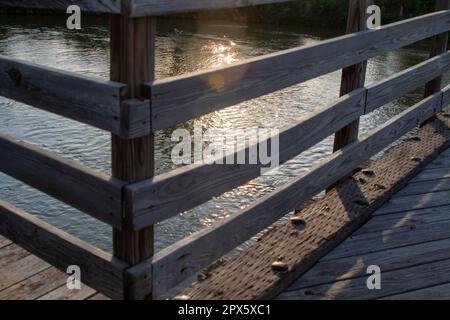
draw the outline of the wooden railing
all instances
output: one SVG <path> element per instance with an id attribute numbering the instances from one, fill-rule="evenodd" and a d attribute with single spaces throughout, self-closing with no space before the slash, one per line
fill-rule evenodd
<path id="1" fill-rule="evenodd" d="M 202 204 L 259 176 L 261 165 L 217 165 L 195 164 L 153 177 L 153 133 L 214 111 L 276 91 L 367 60 L 384 53 L 436 35 L 432 58 L 377 83 L 354 90 L 329 105 L 304 117 L 279 133 L 279 160 L 283 163 L 387 103 L 437 79 L 450 68 L 450 54 L 442 44 L 443 35 L 450 31 L 450 9 L 433 13 L 370 30 L 354 33 L 315 44 L 263 56 L 223 68 L 153 81 L 154 61 L 153 42 L 147 46 L 133 42 L 126 32 L 148 31 L 142 41 L 154 41 L 154 18 L 112 17 L 112 77 L 128 83 L 94 80 L 71 73 L 34 65 L 0 56 L 0 95 L 113 133 L 113 178 L 44 150 L 0 134 L 0 170 L 5 173 L 114 227 L 114 256 L 107 254 L 67 234 L 4 202 L 0 202 L 0 233 L 63 270 L 69 265 L 78 264 L 82 269 L 84 282 L 111 297 L 140 299 L 159 296 L 196 273 L 347 175 L 364 162 L 450 104 L 450 87 L 433 89 L 424 100 L 379 127 L 362 140 L 351 142 L 308 171 L 260 199 L 250 206 L 213 226 L 184 239 L 154 254 L 152 229 L 155 224 Z M 61 8 L 69 3 L 78 2 L 84 9 L 112 13 L 125 12 L 133 16 L 197 10 L 202 3 L 204 9 L 234 6 L 237 1 L 163 1 L 135 0 L 132 7 L 119 5 L 118 1 L 0 1 L 0 5 L 55 8 Z M 253 145 L 223 157 L 236 159 L 240 153 L 248 156 Z M 133 54 L 125 55 L 119 49 L 131 44 Z M 252 4 L 284 1 L 254 0 Z M 144 77 L 134 66 L 146 67 Z M 127 63 L 131 76 L 122 67 Z"/>

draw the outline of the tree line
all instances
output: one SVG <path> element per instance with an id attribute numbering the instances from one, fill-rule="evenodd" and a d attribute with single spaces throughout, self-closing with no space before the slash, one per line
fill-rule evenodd
<path id="1" fill-rule="evenodd" d="M 203 19 L 222 19 L 227 20 L 232 19 L 238 21 L 257 22 L 296 25 L 315 27 L 326 27 L 345 26 L 347 16 L 348 4 L 348 0 L 299 0 L 287 3 L 276 4 L 237 9 L 226 10 L 222 10 L 211 12 L 201 12 L 183 16 L 185 17 Z M 375 4 L 381 7 L 382 13 L 382 20 L 384 24 L 433 11 L 435 0 L 374 0 Z"/>

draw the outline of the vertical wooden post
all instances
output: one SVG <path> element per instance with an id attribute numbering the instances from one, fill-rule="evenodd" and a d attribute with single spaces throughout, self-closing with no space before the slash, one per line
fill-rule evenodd
<path id="1" fill-rule="evenodd" d="M 448 41 L 448 32 L 438 35 L 433 38 L 432 46 L 430 54 L 430 58 L 434 57 L 447 51 Z M 425 89 L 425 98 L 441 90 L 442 82 L 442 77 L 439 77 L 435 79 L 426 84 Z M 450 9 L 450 0 L 436 0 L 435 9 L 437 11 Z"/>
<path id="2" fill-rule="evenodd" d="M 130 18 L 113 14 L 110 18 L 111 50 L 111 80 L 129 84 L 130 89 L 129 96 L 139 99 L 146 99 L 142 83 L 154 80 L 155 52 L 155 18 Z M 113 134 L 112 139 L 112 176 L 128 182 L 137 182 L 152 177 L 154 173 L 154 135 L 149 135 L 138 139 L 125 140 Z M 113 230 L 113 251 L 115 256 L 133 265 L 138 263 L 152 256 L 154 252 L 153 244 L 154 238 L 153 226 L 137 232 L 126 228 L 122 230 Z M 131 284 L 124 283 L 125 299 L 132 299 Z"/>
<path id="3" fill-rule="evenodd" d="M 347 34 L 353 33 L 367 29 L 367 9 L 373 2 L 373 0 L 349 0 L 349 4 L 347 26 Z M 341 82 L 340 97 L 366 85 L 365 84 L 367 60 L 363 62 L 343 69 Z M 360 121 L 357 120 L 337 132 L 335 136 L 334 149 L 334 153 L 347 145 L 357 141 L 359 132 L 359 127 Z"/>

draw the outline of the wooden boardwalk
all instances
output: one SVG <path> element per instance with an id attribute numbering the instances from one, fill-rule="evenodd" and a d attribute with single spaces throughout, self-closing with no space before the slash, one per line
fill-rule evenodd
<path id="1" fill-rule="evenodd" d="M 384 206 L 376 212 L 371 220 L 335 249 L 323 258 L 314 267 L 277 297 L 280 299 L 396 299 L 450 299 L 450 149 L 448 149 L 429 165 L 403 189 L 399 192 Z M 8 240 L 0 235 L 0 300 L 9 299 L 66 299 L 81 300 L 88 299 L 103 300 L 107 298 L 84 284 L 81 290 L 67 290 L 66 285 L 67 275 Z M 378 265 L 382 272 L 382 290 L 368 290 L 366 284 L 367 277 L 366 270 L 369 265 Z"/>
<path id="2" fill-rule="evenodd" d="M 323 258 L 316 265 L 281 294 L 278 299 L 429 299 L 450 299 L 450 148 L 398 193 L 384 206 L 376 212 L 371 220 L 335 249 Z M 374 264 L 381 268 L 381 290 L 367 290 L 367 267 Z"/>
<path id="3" fill-rule="evenodd" d="M 93 300 L 102 300 L 107 298 L 86 285 L 82 285 L 80 290 L 68 290 L 66 286 L 67 275 L 5 238 L 0 235 L 0 300 L 84 300 L 88 299 Z"/>
<path id="4" fill-rule="evenodd" d="M 111 133 L 111 176 L 58 154 L 0 132 L 0 171 L 112 227 L 113 254 L 104 252 L 5 202 L 0 200 L 0 234 L 27 249 L 29 253 L 2 239 L 0 274 L 0 298 L 93 298 L 98 291 L 114 299 L 151 299 L 161 297 L 196 275 L 198 280 L 185 290 L 190 298 L 255 299 L 276 297 L 319 260 L 371 218 L 372 214 L 448 147 L 450 139 L 449 115 L 440 112 L 450 105 L 450 85 L 443 87 L 442 75 L 450 70 L 450 53 L 447 48 L 450 25 L 450 1 L 436 0 L 435 12 L 364 31 L 370 0 L 349 0 L 347 35 L 241 61 L 231 65 L 155 80 L 156 16 L 199 9 L 192 1 L 165 2 L 150 0 L 123 0 L 125 11 L 114 0 L 0 1 L 0 7 L 17 7 L 59 9 L 76 2 L 83 10 L 110 13 L 110 81 L 101 80 L 0 55 L 0 96 L 86 124 Z M 444 208 L 450 197 L 446 188 L 448 175 L 442 167 L 427 169 L 421 177 L 379 211 L 370 223 L 322 261 L 310 272 L 320 272 L 322 264 L 335 270 L 331 277 L 305 276 L 279 297 L 306 298 L 380 298 L 449 283 L 443 272 L 449 262 L 446 247 L 437 254 L 432 242 L 449 238 Z M 155 133 L 225 108 L 312 80 L 342 69 L 340 97 L 284 127 L 274 137 L 252 142 L 214 158 L 216 164 L 236 162 L 228 165 L 192 164 L 160 174 L 155 173 Z M 333 135 L 335 136 L 334 152 L 288 182 L 230 216 L 157 252 L 154 247 L 154 226 L 237 188 L 259 177 L 265 164 L 259 158 L 255 163 L 252 154 L 263 145 L 278 146 L 278 163 L 283 164 Z M 369 85 L 364 84 L 366 60 L 432 37 L 429 59 Z M 425 87 L 424 99 L 378 126 L 359 139 L 359 122 L 362 117 L 421 87 Z M 384 272 L 384 290 L 367 293 L 364 284 L 365 274 L 358 267 L 358 256 L 366 264 L 379 264 Z M 69 265 L 78 265 L 82 271 L 82 281 L 95 290 L 67 292 L 64 286 L 68 276 L 53 269 L 65 270 Z M 221 0 L 219 4 L 201 8 L 234 7 L 287 1 L 283 0 L 257 0 L 249 1 Z M 264 230 L 268 230 L 252 248 L 234 257 L 223 259 L 229 252 Z M 419 126 L 417 136 L 407 139 L 375 161 L 366 162 Z M 298 208 L 303 208 L 292 221 L 278 221 Z M 335 185 L 327 195 L 305 206 L 313 197 Z M 414 246 L 419 244 L 430 248 L 434 254 Z M 415 252 L 418 257 L 408 258 L 408 252 Z M 433 191 L 424 194 L 423 187 Z M 277 227 L 266 229 L 277 221 Z"/>

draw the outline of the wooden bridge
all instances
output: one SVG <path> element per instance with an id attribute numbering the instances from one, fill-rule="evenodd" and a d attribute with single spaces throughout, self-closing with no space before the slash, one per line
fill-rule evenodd
<path id="1" fill-rule="evenodd" d="M 436 0 L 436 12 L 369 30 L 364 29 L 368 0 L 350 0 L 347 35 L 311 45 L 270 54 L 229 66 L 165 79 L 154 80 L 155 17 L 171 13 L 280 2 L 272 0 L 233 1 L 79 0 L 36 1 L 0 0 L 0 7 L 16 7 L 62 9 L 75 2 L 84 10 L 111 14 L 111 81 L 103 81 L 0 56 L 0 95 L 108 131 L 112 133 L 112 177 L 0 133 L 0 170 L 9 175 L 110 225 L 113 229 L 113 255 L 106 253 L 67 234 L 4 202 L 0 202 L 0 271 L 0 298 L 53 299 L 148 299 L 161 297 L 179 284 L 186 284 L 177 299 L 225 299 L 412 298 L 447 297 L 450 280 L 449 246 L 450 168 L 449 158 L 450 124 L 446 109 L 450 104 L 450 87 L 441 86 L 441 75 L 450 69 L 450 55 L 447 51 L 448 33 L 450 29 L 450 1 Z M 154 133 L 220 109 L 300 83 L 340 69 L 343 73 L 340 99 L 307 116 L 279 132 L 279 157 L 282 164 L 332 135 L 336 136 L 334 153 L 306 172 L 234 215 L 158 252 L 154 252 L 153 226 L 235 188 L 259 176 L 262 165 L 220 165 L 194 164 L 154 177 Z M 365 67 L 368 59 L 428 38 L 433 39 L 428 60 L 371 85 L 365 85 Z M 424 85 L 425 98 L 359 140 L 358 136 L 359 118 Z M 85 285 L 81 291 L 69 291 L 65 285 L 65 271 L 69 265 L 79 265 Z M 378 265 L 383 273 L 383 290 L 368 290 L 366 269 L 369 265 Z M 223 259 L 233 249 L 264 229 L 264 234 L 255 245 L 239 254 Z M 248 159 L 252 145 L 216 160 L 235 159 L 244 154 Z M 325 196 L 311 202 L 311 198 L 328 189 Z M 297 209 L 291 220 L 279 220 Z M 388 151 L 374 161 L 368 161 L 389 147 Z"/>

